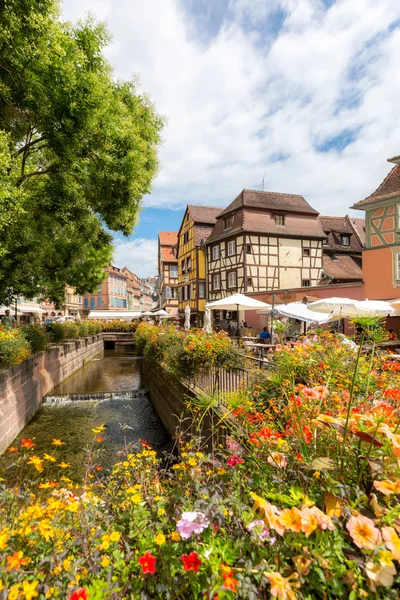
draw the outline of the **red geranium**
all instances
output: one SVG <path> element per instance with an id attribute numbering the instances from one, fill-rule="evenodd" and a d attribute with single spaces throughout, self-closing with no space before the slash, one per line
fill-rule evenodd
<path id="1" fill-rule="evenodd" d="M 78 588 L 69 596 L 68 600 L 86 600 L 89 598 L 89 594 L 87 590 L 85 588 L 81 587 L 79 588 Z"/>
<path id="2" fill-rule="evenodd" d="M 145 554 L 138 559 L 138 561 L 142 569 L 143 573 L 144 574 L 151 573 L 155 573 L 156 571 L 156 557 L 152 555 L 148 552 L 145 553 Z"/>
<path id="3" fill-rule="evenodd" d="M 182 555 L 181 558 L 185 571 L 193 571 L 198 572 L 201 564 L 203 563 L 199 560 L 197 552 L 193 552 L 187 555 Z"/>
<path id="4" fill-rule="evenodd" d="M 244 462 L 244 460 L 243 459 L 236 456 L 237 455 L 232 455 L 231 457 L 226 460 L 228 461 L 226 461 L 228 465 L 233 467 Z"/>

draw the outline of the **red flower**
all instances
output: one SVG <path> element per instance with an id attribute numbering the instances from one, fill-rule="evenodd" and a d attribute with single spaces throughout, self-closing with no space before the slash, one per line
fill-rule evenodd
<path id="1" fill-rule="evenodd" d="M 308 426 L 304 424 L 303 429 L 303 433 L 305 441 L 307 445 L 311 443 L 312 439 L 312 432 Z"/>
<path id="2" fill-rule="evenodd" d="M 197 552 L 193 552 L 187 555 L 182 555 L 181 558 L 185 571 L 191 571 L 198 572 L 201 564 L 203 563 L 199 560 Z"/>
<path id="3" fill-rule="evenodd" d="M 141 445 L 147 448 L 151 448 L 150 444 L 149 444 L 145 441 L 141 441 Z"/>
<path id="4" fill-rule="evenodd" d="M 33 443 L 31 438 L 27 439 L 22 439 L 21 445 L 23 448 L 27 448 L 29 449 L 34 447 L 35 445 L 35 443 Z"/>
<path id="5" fill-rule="evenodd" d="M 236 456 L 237 455 L 232 455 L 231 457 L 226 460 L 228 461 L 226 461 L 228 465 L 233 467 L 244 462 L 244 460 L 243 459 Z"/>
<path id="6" fill-rule="evenodd" d="M 85 588 L 81 587 L 79 588 L 78 588 L 69 596 L 68 600 L 86 600 L 89 598 L 89 594 L 87 590 Z"/>
<path id="7" fill-rule="evenodd" d="M 156 571 L 156 557 L 152 555 L 148 552 L 147 552 L 137 560 L 142 568 L 143 574 L 151 573 L 155 573 Z"/>
<path id="8" fill-rule="evenodd" d="M 99 435 L 96 439 L 97 442 L 100 443 L 104 441 L 104 438 L 100 436 Z"/>

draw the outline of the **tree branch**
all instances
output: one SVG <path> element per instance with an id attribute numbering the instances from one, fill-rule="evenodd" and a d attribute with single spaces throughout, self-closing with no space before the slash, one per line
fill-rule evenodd
<path id="1" fill-rule="evenodd" d="M 16 187 L 20 187 L 27 179 L 36 176 L 46 174 L 52 172 L 56 172 L 56 169 L 54 165 L 50 165 L 49 167 L 43 170 L 39 170 L 28 174 L 26 175 L 21 175 L 16 184 Z"/>
<path id="2" fill-rule="evenodd" d="M 13 157 L 14 158 L 18 157 L 19 155 L 23 153 L 31 147 L 36 144 L 42 141 L 42 140 L 46 138 L 43 136 L 27 143 L 14 154 Z"/>

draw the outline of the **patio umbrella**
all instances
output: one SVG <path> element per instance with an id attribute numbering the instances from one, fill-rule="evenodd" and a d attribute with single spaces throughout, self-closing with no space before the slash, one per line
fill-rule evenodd
<path id="1" fill-rule="evenodd" d="M 172 318 L 172 315 L 171 315 L 166 311 L 164 309 L 160 309 L 153 313 L 152 314 L 153 316 L 162 317 L 163 319 L 166 318 Z"/>
<path id="2" fill-rule="evenodd" d="M 373 300 L 369 300 L 359 301 L 346 298 L 339 298 L 334 297 L 322 299 L 311 303 L 308 306 L 312 311 L 319 312 L 342 318 L 346 317 L 349 318 L 373 316 L 386 316 L 394 313 L 395 309 L 388 302 Z"/>
<path id="3" fill-rule="evenodd" d="M 184 327 L 185 331 L 189 331 L 190 329 L 190 316 L 191 312 L 190 307 L 188 304 L 185 308 L 185 318 Z"/>
<path id="4" fill-rule="evenodd" d="M 239 310 L 258 310 L 262 309 L 266 310 L 270 310 L 272 307 L 268 304 L 242 294 L 238 293 L 213 302 L 210 302 L 205 305 L 206 309 L 236 311 L 238 315 L 237 338 L 240 339 L 239 314 Z"/>
<path id="5" fill-rule="evenodd" d="M 327 322 L 331 320 L 331 315 L 324 315 L 320 312 L 316 312 L 309 310 L 307 306 L 303 303 L 296 303 L 291 303 L 275 306 L 274 310 L 278 313 L 289 318 L 293 318 L 307 323 L 313 323 L 322 324 Z M 271 311 L 256 311 L 260 314 L 269 314 Z"/>
<path id="6" fill-rule="evenodd" d="M 207 333 L 212 333 L 211 318 L 211 312 L 209 308 L 206 308 L 205 310 L 205 314 L 203 330 Z"/>

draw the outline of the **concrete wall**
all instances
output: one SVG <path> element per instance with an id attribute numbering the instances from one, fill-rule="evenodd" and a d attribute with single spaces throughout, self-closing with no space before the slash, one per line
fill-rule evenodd
<path id="1" fill-rule="evenodd" d="M 0 453 L 9 445 L 35 413 L 40 405 L 43 397 L 57 385 L 82 366 L 87 361 L 103 353 L 103 345 L 102 334 L 70 341 L 58 346 L 52 347 L 43 352 L 37 354 L 20 364 L 9 368 L 7 371 L 0 373 Z"/>

